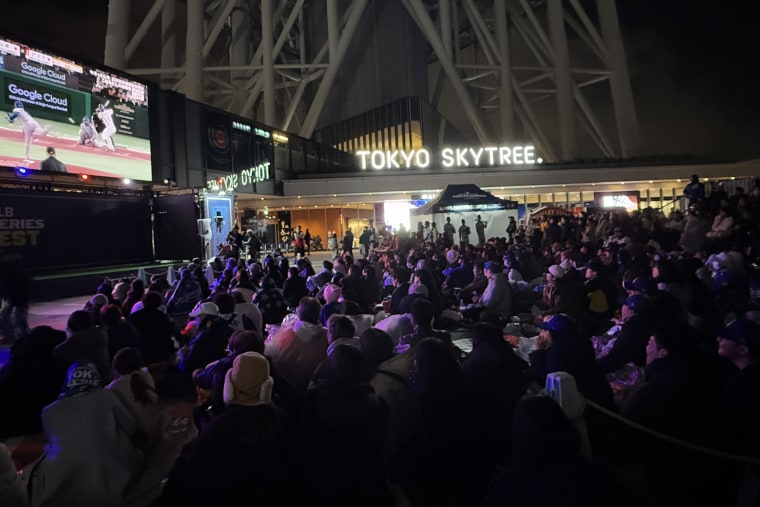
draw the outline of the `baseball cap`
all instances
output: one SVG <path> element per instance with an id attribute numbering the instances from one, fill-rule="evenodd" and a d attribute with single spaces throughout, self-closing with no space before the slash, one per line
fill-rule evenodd
<path id="1" fill-rule="evenodd" d="M 197 305 L 189 314 L 190 317 L 196 317 L 202 315 L 220 316 L 219 307 L 214 302 L 204 302 Z"/>
<path id="2" fill-rule="evenodd" d="M 647 293 L 651 293 L 655 291 L 656 287 L 651 277 L 645 276 L 640 276 L 630 281 L 623 281 L 622 285 L 625 290 L 629 291 L 633 291 Z"/>
<path id="3" fill-rule="evenodd" d="M 603 269 L 604 265 L 602 261 L 599 257 L 593 257 L 583 266 L 587 269 L 590 269 L 597 272 Z"/>
<path id="4" fill-rule="evenodd" d="M 744 317 L 739 317 L 726 325 L 718 334 L 719 338 L 736 342 L 741 344 L 747 346 L 753 356 L 760 354 L 760 326 Z"/>
<path id="5" fill-rule="evenodd" d="M 645 309 L 647 305 L 647 301 L 645 297 L 637 294 L 638 295 L 633 295 L 623 300 L 622 305 L 627 306 L 631 310 L 637 313 L 641 312 Z"/>
<path id="6" fill-rule="evenodd" d="M 500 263 L 492 261 L 487 261 L 484 265 L 485 269 L 490 271 L 493 273 L 498 273 L 503 271 L 503 265 Z"/>
<path id="7" fill-rule="evenodd" d="M 552 339 L 555 340 L 565 338 L 569 339 L 575 337 L 579 331 L 574 320 L 565 314 L 555 314 L 548 319 L 539 323 L 538 324 L 538 328 L 550 331 L 552 334 Z"/>

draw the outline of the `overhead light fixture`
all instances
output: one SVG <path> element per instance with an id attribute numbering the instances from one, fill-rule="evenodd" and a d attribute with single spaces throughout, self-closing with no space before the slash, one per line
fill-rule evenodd
<path id="1" fill-rule="evenodd" d="M 282 143 L 286 143 L 288 142 L 288 138 L 286 135 L 276 132 L 272 132 L 272 139 L 277 142 Z"/>

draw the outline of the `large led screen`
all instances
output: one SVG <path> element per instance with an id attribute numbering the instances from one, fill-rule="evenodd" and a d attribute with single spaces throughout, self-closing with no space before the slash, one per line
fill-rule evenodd
<path id="1" fill-rule="evenodd" d="M 0 110 L 0 166 L 21 166 L 33 169 L 145 180 L 152 180 L 151 168 L 148 111 L 148 88 L 145 84 L 36 49 L 22 43 L 0 37 Z M 44 162 L 48 157 L 48 148 L 55 149 L 55 157 L 64 167 L 51 161 Z"/>

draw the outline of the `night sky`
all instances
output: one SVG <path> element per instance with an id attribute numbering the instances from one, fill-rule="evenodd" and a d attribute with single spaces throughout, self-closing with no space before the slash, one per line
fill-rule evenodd
<path id="1" fill-rule="evenodd" d="M 760 39 L 754 2 L 706 2 L 699 0 L 618 0 L 618 6 L 641 131 L 644 155 L 689 155 L 708 160 L 744 160 L 760 158 L 760 72 L 757 68 L 760 58 Z M 94 62 L 102 62 L 107 13 L 107 0 L 1 0 L 4 8 L 0 23 L 0 32 L 15 34 Z M 144 0 L 134 4 L 149 5 Z M 140 12 L 132 15 L 139 20 Z"/>

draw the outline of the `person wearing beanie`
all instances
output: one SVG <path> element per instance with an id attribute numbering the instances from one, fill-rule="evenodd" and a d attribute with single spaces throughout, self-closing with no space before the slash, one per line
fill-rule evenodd
<path id="1" fill-rule="evenodd" d="M 141 454 L 132 442 L 138 431 L 137 421 L 113 392 L 102 388 L 101 378 L 95 365 L 88 362 L 76 362 L 68 369 L 64 386 L 57 400 L 43 409 L 42 416 L 46 439 L 45 455 L 32 471 L 28 488 L 31 505 L 85 505 L 115 507 L 122 505 L 127 488 L 134 481 L 137 472 L 142 466 Z"/>
<path id="2" fill-rule="evenodd" d="M 545 275 L 546 281 L 542 294 L 542 301 L 547 308 L 553 308 L 555 306 L 555 297 L 559 290 L 560 280 L 565 276 L 566 272 L 561 266 L 555 264 L 549 267 Z"/>
<path id="3" fill-rule="evenodd" d="M 294 423 L 287 414 L 272 402 L 273 381 L 268 360 L 260 353 L 249 351 L 236 356 L 225 376 L 223 398 L 226 408 L 222 413 L 212 419 L 192 444 L 186 446 L 171 472 L 160 497 L 154 505 L 161 506 L 191 505 L 200 506 L 225 505 L 233 506 L 244 505 L 298 505 L 303 503 L 299 497 L 301 490 L 294 450 L 296 439 Z"/>
<path id="4" fill-rule="evenodd" d="M 75 362 L 86 361 L 96 365 L 101 379 L 106 384 L 110 377 L 110 363 L 107 345 L 108 337 L 105 328 L 93 325 L 90 313 L 84 310 L 77 310 L 70 315 L 67 322 L 67 339 L 56 347 L 54 355 L 63 367 L 67 368 Z"/>
<path id="5" fill-rule="evenodd" d="M 340 286 L 330 283 L 324 286 L 323 295 L 326 304 L 322 308 L 320 314 L 320 322 L 323 327 L 326 327 L 330 316 L 339 312 L 341 307 L 341 303 L 339 300 L 342 295 L 342 290 Z"/>

